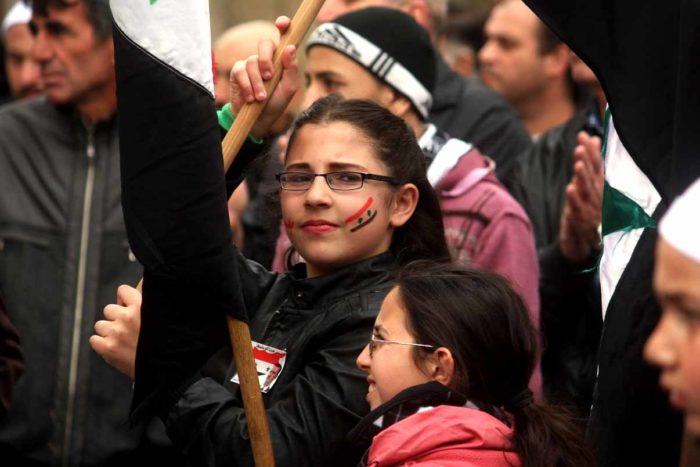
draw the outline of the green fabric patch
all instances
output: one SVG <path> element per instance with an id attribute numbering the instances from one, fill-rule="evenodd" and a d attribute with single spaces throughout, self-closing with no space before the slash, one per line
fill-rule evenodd
<path id="1" fill-rule="evenodd" d="M 235 116 L 231 113 L 231 107 L 230 103 L 226 103 L 221 109 L 217 111 L 217 115 L 219 126 L 223 128 L 224 130 L 229 131 L 235 120 Z M 260 145 L 264 144 L 264 139 L 256 139 L 253 135 L 249 133 L 248 135 L 248 139 L 255 144 Z"/>
<path id="2" fill-rule="evenodd" d="M 602 236 L 621 231 L 626 232 L 639 228 L 656 228 L 656 223 L 644 210 L 641 206 L 605 181 L 603 197 L 602 222 Z"/>

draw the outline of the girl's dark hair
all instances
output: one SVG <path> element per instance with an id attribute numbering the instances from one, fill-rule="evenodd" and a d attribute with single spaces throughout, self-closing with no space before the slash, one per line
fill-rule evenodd
<path id="1" fill-rule="evenodd" d="M 397 280 L 399 298 L 406 312 L 407 328 L 419 343 L 449 348 L 455 363 L 455 374 L 450 386 L 470 398 L 504 408 L 513 415 L 515 429 L 513 442 L 524 466 L 593 466 L 592 454 L 584 444 L 580 430 L 566 409 L 541 404 L 516 402 L 525 391 L 539 356 L 537 335 L 522 299 L 501 276 L 488 272 L 462 268 L 457 265 L 420 261 L 410 264 L 401 271 Z M 415 347 L 414 356 L 418 365 L 431 350 Z"/>
<path id="2" fill-rule="evenodd" d="M 413 260 L 432 259 L 436 261 L 449 261 L 450 254 L 446 243 L 440 205 L 437 195 L 427 179 L 425 157 L 417 142 L 413 132 L 403 120 L 382 107 L 370 101 L 353 99 L 345 100 L 335 94 L 320 99 L 315 102 L 294 121 L 286 153 L 291 152 L 297 132 L 307 124 L 326 124 L 334 122 L 346 122 L 362 132 L 370 141 L 376 152 L 378 158 L 388 170 L 388 175 L 394 177 L 402 184 L 413 183 L 418 188 L 419 194 L 418 204 L 411 218 L 401 227 L 394 231 L 391 249 L 401 266 Z"/>

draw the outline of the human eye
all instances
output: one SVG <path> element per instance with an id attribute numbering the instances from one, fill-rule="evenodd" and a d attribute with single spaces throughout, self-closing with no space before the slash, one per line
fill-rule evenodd
<path id="1" fill-rule="evenodd" d="M 343 84 L 342 82 L 336 79 L 328 77 L 324 77 L 322 81 L 324 87 L 329 94 L 333 93 L 337 93 L 342 88 Z"/>
<path id="2" fill-rule="evenodd" d="M 331 174 L 332 178 L 333 185 L 338 188 L 356 188 L 362 185 L 362 174 L 357 172 L 336 172 Z"/>
<path id="3" fill-rule="evenodd" d="M 313 175 L 308 173 L 300 172 L 289 172 L 282 175 L 282 179 L 286 186 L 293 187 L 302 187 L 307 186 L 310 182 Z"/>
<path id="4" fill-rule="evenodd" d="M 60 22 L 54 21 L 50 21 L 46 23 L 46 30 L 49 35 L 54 36 L 59 36 L 67 34 L 69 31 L 66 25 Z"/>

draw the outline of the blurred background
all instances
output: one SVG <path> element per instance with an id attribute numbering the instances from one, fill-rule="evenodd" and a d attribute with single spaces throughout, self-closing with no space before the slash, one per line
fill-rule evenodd
<path id="1" fill-rule="evenodd" d="M 262 19 L 273 20 L 280 15 L 292 16 L 301 0 L 209 0 L 212 19 L 212 33 L 214 38 L 229 27 L 235 24 L 255 19 Z M 457 34 L 465 34 L 465 27 L 471 29 L 473 24 L 482 22 L 491 5 L 499 0 L 450 0 L 450 23 L 447 28 Z M 16 0 L 0 0 L 0 17 L 4 17 L 5 13 Z"/>

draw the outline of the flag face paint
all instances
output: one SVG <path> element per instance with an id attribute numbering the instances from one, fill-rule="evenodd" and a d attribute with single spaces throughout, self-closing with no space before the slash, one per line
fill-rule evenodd
<path id="1" fill-rule="evenodd" d="M 373 221 L 377 214 L 376 209 L 371 209 L 373 202 L 373 198 L 369 197 L 365 203 L 357 212 L 350 216 L 345 220 L 345 224 L 351 227 L 349 232 L 355 232 L 364 227 Z"/>

